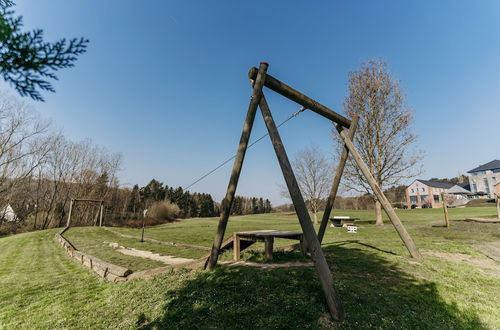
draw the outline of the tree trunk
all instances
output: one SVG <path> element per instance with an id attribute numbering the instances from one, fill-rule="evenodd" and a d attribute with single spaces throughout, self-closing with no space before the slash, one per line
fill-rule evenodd
<path id="1" fill-rule="evenodd" d="M 316 226 L 319 222 L 318 221 L 317 213 L 317 210 L 314 210 L 313 213 L 313 222 Z"/>
<path id="2" fill-rule="evenodd" d="M 381 204 L 377 199 L 375 202 L 375 209 L 376 225 L 384 225 L 382 218 L 382 211 Z"/>

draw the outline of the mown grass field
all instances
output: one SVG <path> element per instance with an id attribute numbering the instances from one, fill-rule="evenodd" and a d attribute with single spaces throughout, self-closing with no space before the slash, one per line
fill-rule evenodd
<path id="1" fill-rule="evenodd" d="M 67 257 L 53 238 L 56 230 L 41 231 L 0 238 L 0 328 L 129 328 L 203 329 L 212 328 L 318 329 L 323 328 L 346 329 L 391 328 L 416 329 L 500 329 L 500 275 L 496 264 L 477 249 L 477 245 L 500 240 L 500 224 L 483 224 L 471 222 L 453 222 L 451 228 L 433 227 L 443 223 L 442 209 L 397 210 L 418 247 L 426 252 L 468 256 L 478 263 L 473 263 L 425 254 L 424 263 L 414 263 L 390 223 L 380 228 L 370 223 L 373 219 L 372 211 L 338 211 L 337 215 L 348 215 L 361 218 L 358 234 L 349 234 L 343 229 L 327 229 L 323 248 L 347 310 L 347 320 L 341 323 L 328 321 L 326 305 L 314 269 L 309 267 L 265 269 L 246 267 L 219 267 L 213 271 L 193 271 L 181 270 L 162 274 L 149 280 L 137 280 L 114 284 L 103 281 L 91 272 Z M 130 268 L 135 271 L 157 267 L 162 264 L 150 260 L 122 255 L 108 246 L 110 242 L 167 255 L 196 258 L 205 251 L 195 249 L 164 246 L 123 238 L 100 228 L 72 228 L 64 234 L 76 247 L 104 259 Z M 146 237 L 162 240 L 206 246 L 211 245 L 218 219 L 205 219 L 192 219 L 146 229 Z M 300 230 L 296 216 L 270 214 L 230 218 L 227 235 L 235 231 L 265 229 Z M 494 217 L 494 207 L 449 209 L 451 219 L 463 219 L 469 217 Z M 140 236 L 138 229 L 114 228 L 124 233 Z M 247 258 L 259 258 L 254 254 L 248 254 Z M 276 245 L 290 243 L 284 239 Z"/>

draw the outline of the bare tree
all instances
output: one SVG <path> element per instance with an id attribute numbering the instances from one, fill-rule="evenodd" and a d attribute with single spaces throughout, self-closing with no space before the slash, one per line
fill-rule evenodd
<path id="1" fill-rule="evenodd" d="M 303 149 L 296 154 L 292 163 L 295 175 L 300 189 L 313 216 L 314 225 L 319 223 L 317 214 L 322 204 L 328 193 L 332 178 L 332 169 L 329 160 L 319 148 L 315 146 Z M 288 191 L 283 186 L 282 195 L 289 198 Z"/>
<path id="2" fill-rule="evenodd" d="M 402 180 L 417 176 L 421 171 L 420 162 L 423 155 L 413 147 L 417 137 L 410 130 L 413 117 L 411 111 L 407 105 L 398 80 L 393 78 L 387 68 L 386 63 L 380 60 L 371 60 L 361 65 L 360 69 L 349 73 L 348 94 L 344 102 L 344 111 L 348 116 L 359 115 L 360 119 L 354 142 L 380 187 L 385 188 L 399 184 Z M 352 160 L 346 165 L 344 185 L 348 188 L 360 192 L 372 193 L 370 187 L 359 169 Z M 383 225 L 380 201 L 375 199 L 376 224 Z M 342 148 L 341 141 L 337 138 L 339 146 L 338 151 Z"/>

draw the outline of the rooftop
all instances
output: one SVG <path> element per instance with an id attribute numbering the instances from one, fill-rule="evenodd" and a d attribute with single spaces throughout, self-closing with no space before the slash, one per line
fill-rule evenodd
<path id="1" fill-rule="evenodd" d="M 436 188 L 439 188 L 448 189 L 454 186 L 456 184 L 442 182 L 417 179 L 416 181 L 418 181 L 424 184 L 425 185 Z"/>
<path id="2" fill-rule="evenodd" d="M 500 160 L 494 160 L 487 163 L 473 169 L 467 172 L 467 173 L 471 173 L 481 171 L 491 170 L 496 169 L 500 169 Z"/>

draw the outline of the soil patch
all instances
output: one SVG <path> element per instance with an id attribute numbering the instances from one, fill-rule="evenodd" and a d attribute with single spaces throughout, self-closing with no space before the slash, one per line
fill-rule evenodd
<path id="1" fill-rule="evenodd" d="M 458 263 L 467 264 L 478 267 L 483 269 L 488 270 L 497 275 L 500 275 L 500 265 L 493 260 L 485 258 L 478 258 L 470 255 L 458 253 L 452 253 L 442 252 L 430 250 L 422 250 L 423 254 L 430 256 L 444 259 L 448 261 Z"/>
<path id="2" fill-rule="evenodd" d="M 490 242 L 488 243 L 484 243 L 473 246 L 476 248 L 489 258 L 495 260 L 496 262 L 500 262 L 500 242 Z"/>

